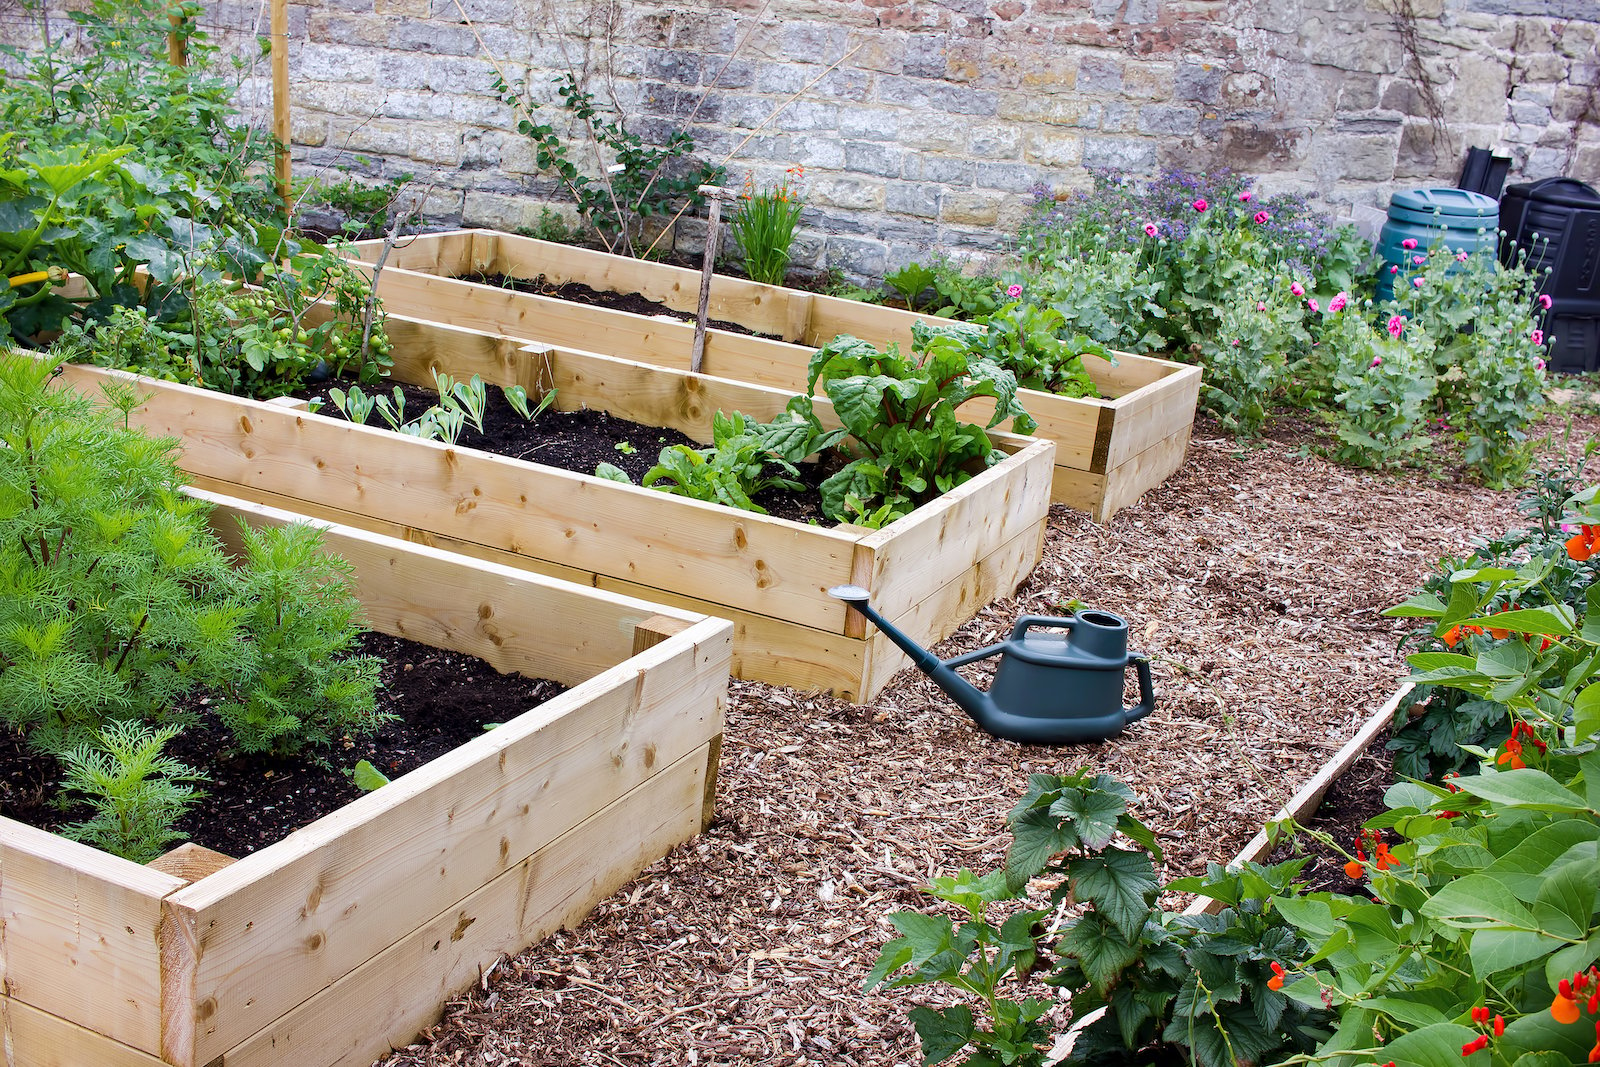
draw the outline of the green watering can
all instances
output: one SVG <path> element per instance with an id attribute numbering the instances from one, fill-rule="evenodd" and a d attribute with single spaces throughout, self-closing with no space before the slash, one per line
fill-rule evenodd
<path id="1" fill-rule="evenodd" d="M 942 661 L 894 626 L 868 604 L 869 591 L 855 585 L 831 587 L 828 594 L 845 602 L 879 628 L 985 730 L 994 736 L 1034 744 L 1068 744 L 1106 740 L 1121 733 L 1125 726 L 1150 714 L 1155 705 L 1149 660 L 1145 655 L 1127 652 L 1127 622 L 1111 612 L 1085 608 L 1068 618 L 1028 615 L 1017 620 L 1008 640 Z M 997 655 L 1001 657 L 991 688 L 984 693 L 956 673 L 954 668 Z M 1124 674 L 1130 664 L 1137 668 L 1140 703 L 1129 709 L 1122 705 Z"/>

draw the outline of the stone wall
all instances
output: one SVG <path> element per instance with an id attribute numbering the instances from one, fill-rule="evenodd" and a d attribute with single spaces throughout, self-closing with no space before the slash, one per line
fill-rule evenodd
<path id="1" fill-rule="evenodd" d="M 1562 173 L 1600 182 L 1600 1 L 1587 0 L 727 0 L 310 0 L 290 3 L 294 152 L 303 165 L 341 167 L 374 177 L 413 173 L 435 221 L 515 229 L 536 224 L 542 206 L 562 199 L 490 85 L 496 72 L 537 85 L 547 101 L 554 72 L 571 69 L 649 138 L 686 128 L 706 157 L 727 163 L 731 181 L 774 178 L 795 162 L 804 166 L 809 198 L 802 262 L 868 277 L 935 249 L 989 248 L 1014 229 L 1037 187 L 1084 188 L 1094 167 L 1140 171 L 1229 167 L 1257 175 L 1261 188 L 1316 193 L 1337 210 L 1384 204 L 1394 188 L 1454 184 L 1467 145 L 1487 145 L 1513 158 L 1512 182 Z M 261 8 L 208 4 L 208 23 L 248 30 Z M 271 94 L 262 63 L 243 98 L 263 115 Z"/>

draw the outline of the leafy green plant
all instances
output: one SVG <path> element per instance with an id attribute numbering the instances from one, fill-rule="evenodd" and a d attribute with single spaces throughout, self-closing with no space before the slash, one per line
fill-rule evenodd
<path id="1" fill-rule="evenodd" d="M 594 156 L 613 159 L 618 169 L 595 178 L 583 172 L 574 160 L 575 153 L 553 123 L 534 121 L 542 106 L 525 83 L 514 87 L 496 74 L 493 86 L 501 101 L 518 112 L 517 131 L 534 142 L 538 167 L 553 173 L 574 199 L 581 215 L 607 251 L 635 255 L 645 220 L 670 214 L 680 204 L 701 205 L 704 197 L 696 191 L 700 185 L 721 183 L 722 168 L 691 161 L 695 141 L 687 131 L 673 131 L 662 145 L 651 145 L 627 129 L 622 115 L 607 116 L 573 74 L 566 72 L 556 76 L 555 89 L 573 124 L 590 140 Z"/>
<path id="2" fill-rule="evenodd" d="M 1054 308 L 1041 307 L 1025 300 L 1012 299 L 983 319 L 983 327 L 972 335 L 979 350 L 1016 375 L 1020 387 L 1046 391 L 1069 397 L 1100 397 L 1100 392 L 1084 367 L 1082 356 L 1089 353 L 1116 365 L 1116 357 L 1110 349 L 1082 334 L 1063 339 L 1062 335 L 1068 327 L 1061 313 Z"/>
<path id="3" fill-rule="evenodd" d="M 308 207 L 317 208 L 336 216 L 340 236 L 350 240 L 358 240 L 381 237 L 388 231 L 391 213 L 413 175 L 406 173 L 391 179 L 364 181 L 348 174 L 336 177 L 328 174 L 317 175 L 298 185 L 294 198 L 298 212 L 303 213 Z M 420 222 L 420 217 L 412 212 L 402 221 L 409 224 Z"/>
<path id="4" fill-rule="evenodd" d="M 172 827 L 202 795 L 192 783 L 207 781 L 207 776 L 162 753 L 165 746 L 179 733 L 179 726 L 156 728 L 135 720 L 113 720 L 94 732 L 92 741 L 84 741 L 61 753 L 63 805 L 73 793 L 89 804 L 94 813 L 87 819 L 62 828 L 62 836 L 94 846 L 137 863 L 146 863 L 160 855 L 170 843 L 183 837 Z"/>
<path id="5" fill-rule="evenodd" d="M 977 999 L 978 1011 L 963 1003 L 942 1009 L 914 1008 L 910 1016 L 922 1040 L 925 1064 L 938 1064 L 970 1046 L 970 1067 L 1043 1064 L 1051 1030 L 1041 1022 L 1052 1000 L 1027 995 L 1037 972 L 1048 971 L 1043 984 L 1071 988 L 1074 1019 L 1104 1007 L 1103 1015 L 1078 1033 L 1067 1063 L 1113 1065 L 1139 1061 L 1163 1046 L 1204 1067 L 1260 1062 L 1312 1047 L 1321 1033 L 1319 1013 L 1295 1006 L 1275 987 L 1273 965 L 1305 946 L 1265 902 L 1288 886 L 1301 863 L 1227 873 L 1215 868 L 1207 879 L 1191 879 L 1184 888 L 1201 889 L 1231 905 L 1216 915 L 1171 915 L 1156 908 L 1158 847 L 1153 833 L 1127 811 L 1133 794 L 1116 779 L 1082 770 L 1069 775 L 1032 775 L 1028 791 L 1006 819 L 1014 838 L 1002 871 L 937 879 L 927 892 L 964 910 L 960 926 L 946 916 L 899 912 L 889 918 L 902 935 L 883 947 L 867 987 L 944 983 Z M 1052 885 L 1047 908 L 1016 907 L 1036 878 Z M 1086 905 L 1085 913 L 1054 930 L 1045 920 L 1070 902 Z M 997 925 L 991 916 L 997 909 L 1007 916 Z"/>
<path id="6" fill-rule="evenodd" d="M 515 411 L 526 421 L 531 422 L 556 402 L 558 391 L 553 388 L 546 391 L 534 406 L 530 409 L 526 390 L 521 386 L 510 386 L 503 390 L 505 398 Z"/>
<path id="7" fill-rule="evenodd" d="M 373 728 L 371 662 L 342 655 L 355 635 L 358 606 L 349 596 L 338 565 L 321 557 L 319 535 L 308 525 L 250 534 L 248 559 L 236 570 L 205 521 L 207 507 L 183 494 L 170 440 L 153 440 L 120 424 L 116 408 L 131 409 L 139 400 L 130 393 L 114 398 L 112 409 L 96 409 L 74 391 L 47 388 L 54 367 L 47 361 L 12 355 L 0 357 L 0 718 L 43 752 L 59 752 L 88 741 L 111 719 L 187 725 L 201 719 L 204 696 L 245 745 L 291 751 Z"/>
<path id="8" fill-rule="evenodd" d="M 657 464 L 644 475 L 642 485 L 669 493 L 764 514 L 765 510 L 752 498 L 769 488 L 803 489 L 796 463 L 839 440 L 843 431 L 823 434 L 794 419 L 783 419 L 767 424 L 760 424 L 740 413 L 725 414 L 719 410 L 713 417 L 713 446 L 699 449 L 680 444 L 661 449 Z M 616 481 L 631 482 L 625 472 L 610 464 L 600 464 L 595 474 Z"/>
<path id="9" fill-rule="evenodd" d="M 789 168 L 783 179 L 766 189 L 757 189 L 752 178 L 748 175 L 737 209 L 729 220 L 729 229 L 743 255 L 745 269 L 751 280 L 779 286 L 783 283 L 804 201 L 799 185 L 805 171 L 798 165 Z"/>
<path id="10" fill-rule="evenodd" d="M 908 311 L 917 312 L 917 299 L 934 284 L 937 274 L 934 268 L 916 262 L 912 262 L 897 270 L 886 275 L 884 281 L 905 299 Z"/>
<path id="11" fill-rule="evenodd" d="M 1040 263 L 1038 272 L 1027 279 L 1034 301 L 1049 306 L 1063 317 L 1063 331 L 1082 335 L 1115 349 L 1138 353 L 1154 351 L 1167 345 L 1158 327 L 1167 314 L 1159 302 L 1160 285 L 1140 255 L 1104 249 L 1090 257 L 1063 257 Z"/>
<path id="12" fill-rule="evenodd" d="M 1372 324 L 1368 307 L 1328 312 L 1322 338 L 1334 366 L 1332 377 L 1335 407 L 1331 413 L 1340 446 L 1333 454 L 1340 462 L 1359 467 L 1388 467 L 1407 461 L 1430 444 L 1425 432 L 1426 404 L 1434 392 L 1431 340 L 1420 326 L 1393 315 L 1383 328 Z"/>
<path id="13" fill-rule="evenodd" d="M 810 398 L 821 382 L 849 439 L 840 443 L 851 456 L 849 462 L 821 486 L 824 513 L 837 520 L 860 522 L 864 513 L 888 522 L 911 512 L 917 505 L 970 479 L 975 473 L 1003 459 L 1005 454 L 994 447 L 985 431 L 1010 418 L 1016 431 L 1024 434 L 1036 426 L 1016 398 L 1016 376 L 971 347 L 962 328 L 943 329 L 920 323 L 913 324 L 913 353 L 904 357 L 894 344 L 885 351 L 845 334 L 813 354 L 808 367 L 808 392 L 791 400 L 787 411 L 820 436 L 825 432 Z M 955 410 L 978 395 L 994 398 L 995 406 L 985 427 L 961 421 Z"/>

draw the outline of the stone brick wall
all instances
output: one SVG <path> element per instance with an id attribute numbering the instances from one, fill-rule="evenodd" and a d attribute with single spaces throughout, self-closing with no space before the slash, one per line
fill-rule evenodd
<path id="1" fill-rule="evenodd" d="M 805 166 L 808 198 L 801 262 L 871 277 L 932 249 L 993 248 L 1022 218 L 1034 187 L 1084 188 L 1094 166 L 1140 171 L 1229 167 L 1258 175 L 1260 188 L 1318 193 L 1336 210 L 1384 203 L 1395 188 L 1454 184 L 1467 145 L 1487 145 L 1513 158 L 1512 182 L 1563 173 L 1600 182 L 1600 0 L 600 0 L 308 0 L 290 3 L 294 152 L 301 165 L 340 167 L 379 178 L 412 172 L 436 222 L 529 228 L 560 194 L 489 87 L 496 72 L 546 88 L 556 71 L 572 69 L 600 99 L 614 101 L 647 138 L 687 128 L 706 157 L 727 163 L 731 180 L 775 178 L 794 162 Z M 208 23 L 249 32 L 261 9 L 232 1 L 207 8 Z M 270 92 L 263 63 L 243 99 L 264 116 Z M 693 222 L 680 227 L 680 242 L 696 242 Z"/>

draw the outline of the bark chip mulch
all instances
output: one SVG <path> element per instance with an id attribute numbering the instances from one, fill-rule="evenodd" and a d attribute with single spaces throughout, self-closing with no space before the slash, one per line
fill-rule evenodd
<path id="1" fill-rule="evenodd" d="M 1442 555 L 1468 552 L 1470 537 L 1516 527 L 1515 494 L 1475 487 L 1442 459 L 1440 474 L 1383 475 L 1340 468 L 1308 452 L 1309 427 L 1284 423 L 1257 444 L 1236 443 L 1202 418 L 1181 471 L 1104 525 L 1060 506 L 1052 510 L 1043 561 L 1015 597 L 992 605 L 935 650 L 943 657 L 999 640 L 1022 613 L 1056 614 L 1073 598 L 1128 618 L 1134 647 L 1153 655 L 1158 710 L 1112 742 L 1066 748 L 1028 747 L 986 736 L 925 677 L 908 668 L 869 706 L 753 682 L 733 682 L 713 827 L 654 864 L 598 907 L 589 920 L 501 963 L 414 1043 L 384 1061 L 392 1067 L 432 1065 L 917 1065 L 921 1055 L 905 1012 L 914 1005 L 944 1003 L 932 989 L 863 993 L 863 980 L 892 929 L 885 918 L 893 910 L 931 907 L 917 888 L 933 875 L 1000 865 L 1008 840 L 1003 821 L 1032 773 L 1091 768 L 1123 778 L 1142 798 L 1136 813 L 1161 835 L 1168 877 L 1202 873 L 1206 861 L 1227 861 L 1393 692 L 1406 670 L 1394 651 L 1402 624 L 1378 613 L 1407 596 Z M 1544 424 L 1572 457 L 1600 430 L 1593 409 Z"/>

